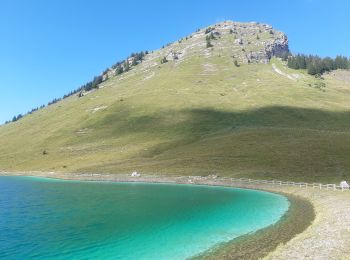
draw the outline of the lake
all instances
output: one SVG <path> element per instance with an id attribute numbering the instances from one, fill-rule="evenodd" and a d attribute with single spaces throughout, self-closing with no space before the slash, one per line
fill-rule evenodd
<path id="1" fill-rule="evenodd" d="M 2 176 L 0 180 L 0 258 L 13 259 L 124 259 L 185 259 L 203 252 L 220 243 L 229 241 L 241 235 L 256 231 L 277 222 L 289 207 L 289 200 L 281 195 L 260 191 L 221 187 L 169 184 L 88 182 L 55 180 L 31 177 L 12 177 Z"/>

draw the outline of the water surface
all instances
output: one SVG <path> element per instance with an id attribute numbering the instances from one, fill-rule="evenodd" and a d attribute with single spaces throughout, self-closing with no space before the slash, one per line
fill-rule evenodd
<path id="1" fill-rule="evenodd" d="M 200 253 L 219 243 L 228 241 L 241 235 L 258 230 L 276 222 L 288 210 L 289 202 L 285 197 L 267 192 L 219 187 L 161 184 L 62 181 L 28 177 L 0 177 L 0 258 L 13 259 L 26 259 L 30 258 L 45 259 L 184 259 Z"/>

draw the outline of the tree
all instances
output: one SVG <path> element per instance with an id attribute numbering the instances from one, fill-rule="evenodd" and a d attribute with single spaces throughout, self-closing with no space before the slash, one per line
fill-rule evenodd
<path id="1" fill-rule="evenodd" d="M 79 97 L 83 96 L 83 91 L 89 91 L 93 89 L 98 87 L 103 81 L 103 79 L 107 80 L 109 78 L 107 73 L 111 70 L 115 70 L 115 75 L 118 75 L 130 69 L 130 66 L 127 59 L 123 61 L 119 61 L 110 67 L 104 70 L 101 75 L 95 77 L 90 81 L 76 89 L 66 94 L 64 94 L 62 98 L 56 98 L 48 102 L 47 105 L 51 105 L 56 103 L 60 101 L 73 95 L 78 94 Z M 129 57 L 133 57 L 132 64 L 134 66 L 136 65 L 142 61 L 145 55 L 149 53 L 148 51 L 144 52 L 142 51 L 138 53 L 132 53 Z M 10 121 L 14 122 L 20 119 L 27 114 L 31 114 L 40 109 L 46 108 L 44 104 L 38 108 L 33 108 L 23 115 L 14 116 Z"/>
<path id="2" fill-rule="evenodd" d="M 122 66 L 120 65 L 116 68 L 115 73 L 116 76 L 123 73 L 124 71 Z"/>
<path id="3" fill-rule="evenodd" d="M 335 68 L 338 69 L 348 69 L 349 67 L 349 60 L 345 57 L 338 55 L 335 59 L 334 64 L 335 62 Z"/>
<path id="4" fill-rule="evenodd" d="M 214 46 L 212 45 L 210 40 L 207 36 L 206 41 L 206 47 L 209 48 Z"/>
<path id="5" fill-rule="evenodd" d="M 126 61 L 125 59 L 123 71 L 126 72 L 130 70 L 130 67 L 128 59 Z"/>
<path id="6" fill-rule="evenodd" d="M 16 122 L 17 121 L 23 117 L 22 114 L 20 114 L 18 115 L 13 117 L 12 122 Z"/>
<path id="7" fill-rule="evenodd" d="M 285 51 L 280 54 L 280 58 L 284 61 L 288 61 L 289 56 L 291 55 L 289 51 Z"/>
<path id="8" fill-rule="evenodd" d="M 210 34 L 206 36 L 206 39 L 213 40 L 215 39 L 215 36 L 213 32 L 210 33 Z"/>
<path id="9" fill-rule="evenodd" d="M 287 64 L 288 67 L 294 69 L 307 69 L 307 72 L 311 75 L 320 75 L 325 72 L 334 70 L 339 69 L 349 69 L 349 61 L 348 57 L 338 56 L 334 59 L 329 57 L 321 58 L 316 55 L 307 55 L 299 54 L 294 56 L 289 56 Z"/>
<path id="10" fill-rule="evenodd" d="M 327 57 L 323 59 L 323 66 L 325 70 L 326 71 L 330 71 L 335 69 L 335 63 L 332 58 L 328 57 Z"/>
<path id="11" fill-rule="evenodd" d="M 205 34 L 207 34 L 213 31 L 215 29 L 211 27 L 208 27 L 207 29 L 206 27 Z"/>
<path id="12" fill-rule="evenodd" d="M 167 63 L 168 61 L 165 55 L 161 60 L 161 64 Z"/>
<path id="13" fill-rule="evenodd" d="M 208 48 L 213 47 L 212 42 L 211 44 L 211 40 L 214 40 L 215 38 L 214 34 L 211 32 L 210 34 L 206 36 L 206 47 Z"/>
<path id="14" fill-rule="evenodd" d="M 308 65 L 307 70 L 308 74 L 312 75 L 316 75 L 317 74 L 317 70 L 315 66 L 313 66 L 315 65 L 311 63 L 309 64 Z"/>

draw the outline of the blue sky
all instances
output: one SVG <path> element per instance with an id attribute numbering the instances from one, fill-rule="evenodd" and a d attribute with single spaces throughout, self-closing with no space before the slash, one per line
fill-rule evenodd
<path id="1" fill-rule="evenodd" d="M 178 39 L 200 28 L 224 20 L 267 22 L 277 29 L 284 31 L 289 37 L 291 51 L 296 52 L 334 56 L 338 54 L 350 56 L 350 13 L 350 1 L 344 0 L 325 1 L 321 0 L 271 0 L 264 1 L 254 0 L 236 1 L 232 0 L 218 1 L 163 1 L 157 0 L 139 1 L 126 1 L 58 0 L 0 0 L 0 123 L 12 118 L 16 114 L 22 113 L 62 95 L 78 87 L 117 61 L 123 59 L 132 52 L 156 49 L 167 43 Z"/>

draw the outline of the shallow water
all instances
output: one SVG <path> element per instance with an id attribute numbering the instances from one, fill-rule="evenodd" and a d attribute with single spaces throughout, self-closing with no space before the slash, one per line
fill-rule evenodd
<path id="1" fill-rule="evenodd" d="M 289 202 L 285 197 L 267 192 L 219 187 L 161 184 L 63 181 L 28 177 L 0 177 L 0 258 L 13 259 L 26 259 L 30 258 L 43 259 L 53 258 L 60 259 L 184 259 L 200 253 L 219 243 L 262 228 L 274 223 L 288 210 Z"/>

